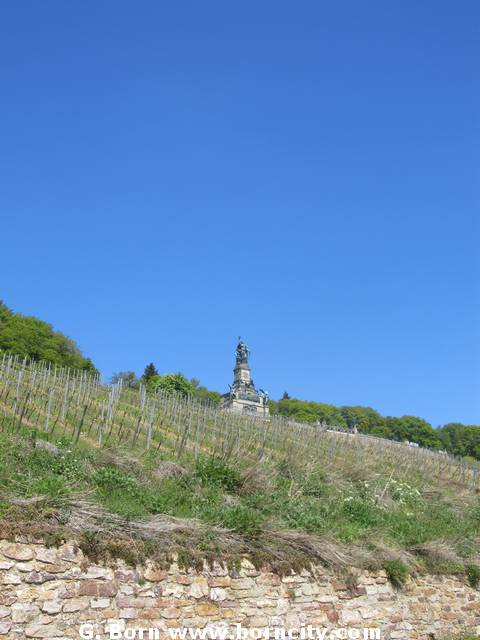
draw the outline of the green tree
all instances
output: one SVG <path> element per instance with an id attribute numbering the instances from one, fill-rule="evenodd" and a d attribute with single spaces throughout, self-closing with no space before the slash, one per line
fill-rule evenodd
<path id="1" fill-rule="evenodd" d="M 118 384 L 121 380 L 124 388 L 129 388 L 138 389 L 141 381 L 137 378 L 136 374 L 132 371 L 125 371 L 119 372 L 113 374 L 111 378 L 111 384 Z"/>
<path id="2" fill-rule="evenodd" d="M 449 423 L 438 429 L 438 435 L 445 449 L 449 452 L 455 455 L 466 456 L 472 457 L 480 460 L 480 426 L 472 425 L 465 425 L 461 423 Z"/>
<path id="3" fill-rule="evenodd" d="M 66 366 L 84 370 L 94 373 L 98 371 L 89 358 L 85 358 L 75 342 L 60 332 L 54 330 L 51 325 L 33 316 L 26 316 L 12 311 L 0 300 L 0 350 L 41 361 L 47 361 L 59 366 Z"/>
<path id="4" fill-rule="evenodd" d="M 385 419 L 375 410 L 370 407 L 354 406 L 345 406 L 341 408 L 342 416 L 348 428 L 353 429 L 355 426 L 361 433 L 371 434 L 383 429 L 385 425 Z"/>
<path id="5" fill-rule="evenodd" d="M 154 391 L 160 389 L 172 393 L 177 393 L 186 396 L 195 394 L 196 388 L 182 373 L 179 372 L 174 374 L 156 375 L 151 377 L 148 382 L 147 386 L 149 389 Z"/>
<path id="6" fill-rule="evenodd" d="M 146 383 L 148 383 L 148 380 L 153 376 L 157 376 L 158 372 L 154 364 L 150 363 L 145 366 L 144 372 L 142 376 L 142 380 Z"/>
<path id="7" fill-rule="evenodd" d="M 385 424 L 390 438 L 400 441 L 407 441 L 416 443 L 421 446 L 438 450 L 443 448 L 442 442 L 437 431 L 433 428 L 431 424 L 420 418 L 413 416 L 403 416 L 401 417 L 389 417 L 385 418 Z"/>
<path id="8" fill-rule="evenodd" d="M 334 405 L 300 400 L 292 398 L 282 399 L 278 402 L 278 414 L 290 417 L 295 420 L 312 423 L 317 422 L 325 422 L 330 425 L 342 426 L 343 427 L 348 426 L 340 409 Z"/>
<path id="9" fill-rule="evenodd" d="M 194 392 L 194 396 L 200 400 L 207 400 L 216 404 L 220 403 L 221 394 L 218 392 L 210 390 L 206 387 L 202 385 L 200 385 L 195 388 Z"/>

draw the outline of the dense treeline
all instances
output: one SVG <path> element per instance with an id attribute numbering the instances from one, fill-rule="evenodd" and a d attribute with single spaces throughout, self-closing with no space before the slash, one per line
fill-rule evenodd
<path id="1" fill-rule="evenodd" d="M 472 425 L 466 425 L 459 423 L 449 423 L 439 429 L 439 435 L 443 442 L 447 451 L 463 456 L 475 458 L 480 460 L 480 426 Z"/>
<path id="2" fill-rule="evenodd" d="M 480 460 L 480 426 L 451 423 L 436 429 L 428 422 L 415 416 L 385 417 L 375 410 L 369 407 L 355 406 L 347 406 L 339 407 L 335 405 L 306 401 L 290 398 L 286 392 L 279 402 L 270 401 L 270 409 L 272 414 L 279 414 L 300 421 L 314 423 L 320 422 L 352 430 L 356 428 L 359 432 L 395 440 L 413 442 L 428 448 L 447 451 L 452 454 L 471 457 Z"/>
<path id="3" fill-rule="evenodd" d="M 90 359 L 84 357 L 75 342 L 63 334 L 54 330 L 51 325 L 33 316 L 26 316 L 12 311 L 0 300 L 0 350 L 41 361 L 46 361 L 61 366 L 66 366 L 96 372 L 96 368 Z"/>

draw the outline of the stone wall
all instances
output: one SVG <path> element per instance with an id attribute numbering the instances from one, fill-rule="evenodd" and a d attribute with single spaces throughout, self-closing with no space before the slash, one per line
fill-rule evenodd
<path id="1" fill-rule="evenodd" d="M 108 624 L 119 624 L 123 629 L 158 628 L 164 638 L 171 627 L 199 627 L 242 624 L 244 628 L 282 627 L 297 628 L 303 624 L 328 629 L 379 627 L 383 638 L 407 640 L 439 638 L 467 627 L 480 629 L 480 594 L 455 577 L 427 576 L 411 580 L 403 591 L 395 591 L 383 572 L 359 574 L 356 585 L 348 587 L 343 581 L 321 569 L 281 578 L 269 572 L 258 572 L 246 560 L 238 572 L 228 572 L 219 565 L 201 572 L 182 571 L 174 563 L 168 571 L 148 565 L 134 569 L 119 561 L 110 567 L 90 564 L 72 542 L 57 548 L 47 548 L 41 544 L 0 541 L 0 637 L 18 640 L 32 638 L 78 639 L 81 623 L 94 623 L 95 640 L 108 639 Z"/>

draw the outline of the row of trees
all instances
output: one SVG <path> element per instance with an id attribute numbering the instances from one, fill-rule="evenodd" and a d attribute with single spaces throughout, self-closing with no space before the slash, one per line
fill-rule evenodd
<path id="1" fill-rule="evenodd" d="M 12 311 L 0 300 L 0 350 L 41 361 L 47 361 L 59 366 L 66 366 L 93 372 L 97 371 L 91 360 L 84 357 L 75 342 L 60 332 L 54 330 L 51 325 L 33 316 L 26 316 Z"/>
<path id="2" fill-rule="evenodd" d="M 439 429 L 439 435 L 443 442 L 447 451 L 466 457 L 471 457 L 480 460 L 480 426 L 472 425 L 466 425 L 459 423 L 449 423 Z"/>
<path id="3" fill-rule="evenodd" d="M 435 430 L 429 422 L 415 416 L 385 417 L 373 408 L 360 406 L 347 406 L 339 407 L 334 405 L 307 401 L 292 398 L 285 392 L 282 398 L 279 402 L 271 401 L 270 406 L 271 413 L 283 415 L 298 421 L 314 423 L 318 422 L 333 425 L 352 430 L 356 428 L 359 432 L 395 440 L 413 442 L 425 447 L 438 450 L 445 450 L 452 454 L 470 457 L 480 460 L 480 426 L 449 423 Z"/>

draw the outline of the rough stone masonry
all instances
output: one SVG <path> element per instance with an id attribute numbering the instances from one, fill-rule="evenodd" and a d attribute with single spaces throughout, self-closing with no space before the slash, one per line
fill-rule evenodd
<path id="1" fill-rule="evenodd" d="M 181 570 L 174 562 L 167 571 L 148 564 L 134 569 L 117 560 L 111 567 L 90 563 L 72 541 L 54 549 L 40 543 L 28 543 L 18 538 L 16 542 L 0 541 L 0 637 L 15 640 L 30 638 L 78 639 L 81 623 L 93 623 L 94 637 L 108 639 L 107 629 L 110 624 L 120 625 L 120 629 L 158 628 L 164 638 L 172 627 L 199 627 L 241 624 L 245 628 L 275 627 L 298 628 L 302 623 L 330 629 L 379 627 L 384 640 L 438 639 L 468 629 L 480 632 L 480 594 L 456 577 L 426 576 L 411 579 L 403 590 L 397 591 L 389 583 L 384 572 L 359 572 L 355 586 L 348 585 L 322 568 L 282 577 L 267 571 L 258 571 L 246 560 L 240 570 L 230 572 L 218 564 L 201 572 Z"/>

